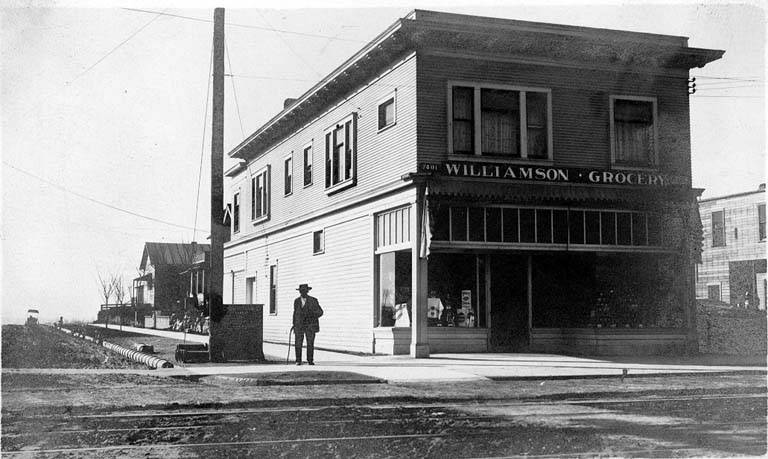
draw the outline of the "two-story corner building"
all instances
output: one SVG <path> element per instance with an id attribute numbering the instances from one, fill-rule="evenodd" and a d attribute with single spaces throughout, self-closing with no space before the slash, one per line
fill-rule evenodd
<path id="1" fill-rule="evenodd" d="M 687 47 L 687 38 L 449 14 L 417 10 L 398 21 L 228 153 L 240 162 L 229 170 L 233 237 L 225 246 L 225 301 L 264 304 L 264 338 L 285 343 L 290 326 L 297 284 L 309 282 L 325 311 L 315 346 L 328 349 L 425 356 L 432 352 L 537 351 L 597 353 L 650 353 L 695 346 L 694 263 L 701 232 L 695 210 L 697 191 L 691 188 L 688 70 L 718 59 L 724 52 Z"/>
<path id="2" fill-rule="evenodd" d="M 704 235 L 704 243 L 701 263 L 697 268 L 696 291 L 697 298 L 721 301 L 736 307 L 765 309 L 768 288 L 766 280 L 766 213 L 765 184 L 761 184 L 756 190 L 724 196 L 699 200 L 699 205 Z"/>

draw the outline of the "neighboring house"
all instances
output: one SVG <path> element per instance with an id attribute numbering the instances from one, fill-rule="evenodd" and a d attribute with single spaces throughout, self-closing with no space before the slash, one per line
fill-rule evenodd
<path id="1" fill-rule="evenodd" d="M 264 303 L 264 340 L 284 343 L 291 326 L 293 303 L 299 283 L 309 283 L 324 310 L 316 346 L 338 350 L 427 356 L 431 352 L 542 351 L 616 354 L 679 351 L 696 347 L 694 284 L 694 262 L 701 233 L 694 206 L 699 192 L 691 187 L 688 71 L 719 58 L 723 51 L 690 48 L 682 37 L 496 19 L 416 10 L 390 27 L 298 99 L 286 101 L 285 108 L 228 154 L 239 162 L 228 170 L 232 236 L 224 249 L 224 303 Z"/>
<path id="2" fill-rule="evenodd" d="M 210 251 L 210 244 L 195 244 L 147 242 L 145 244 L 139 268 L 141 275 L 133 280 L 133 287 L 134 295 L 132 301 L 140 316 L 142 312 L 159 315 L 167 315 L 184 310 L 184 302 L 189 292 L 190 281 L 188 276 L 182 276 L 182 272 L 189 270 L 195 263 L 196 257 L 201 256 Z"/>
<path id="3" fill-rule="evenodd" d="M 726 302 L 733 306 L 765 309 L 768 287 L 766 283 L 766 209 L 765 184 L 761 184 L 757 190 L 718 197 L 699 200 L 699 207 L 704 234 L 702 260 L 697 270 L 696 294 L 697 298 Z"/>
<path id="4" fill-rule="evenodd" d="M 186 285 L 184 296 L 187 302 L 187 307 L 195 307 L 202 311 L 206 311 L 205 307 L 207 303 L 209 287 L 208 284 L 208 276 L 210 264 L 210 245 L 207 244 L 200 247 L 203 249 L 196 252 L 192 261 L 188 268 L 180 273 Z"/>

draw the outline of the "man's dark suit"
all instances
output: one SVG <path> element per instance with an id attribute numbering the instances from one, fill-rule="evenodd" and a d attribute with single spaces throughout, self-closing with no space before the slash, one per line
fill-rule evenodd
<path id="1" fill-rule="evenodd" d="M 310 296 L 306 296 L 306 303 L 302 306 L 302 297 L 296 298 L 294 302 L 293 324 L 295 333 L 295 346 L 296 362 L 300 363 L 302 359 L 302 349 L 304 337 L 306 334 L 307 346 L 307 361 L 313 365 L 315 335 L 319 330 L 319 323 L 318 318 L 323 315 L 323 311 L 316 298 Z"/>

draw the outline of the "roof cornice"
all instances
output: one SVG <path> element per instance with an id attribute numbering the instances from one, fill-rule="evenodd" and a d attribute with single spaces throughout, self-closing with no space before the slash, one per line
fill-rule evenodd
<path id="1" fill-rule="evenodd" d="M 403 18 L 399 19 L 301 96 L 272 118 L 228 153 L 230 157 L 245 160 L 254 158 L 278 143 L 289 133 L 303 126 L 325 107 L 332 105 L 346 94 L 365 83 L 366 78 L 386 64 L 395 60 L 405 51 L 432 52 L 459 50 L 502 56 L 527 56 L 533 60 L 545 58 L 556 61 L 580 60 L 598 65 L 608 65 L 629 69 L 641 68 L 683 72 L 720 58 L 725 51 L 687 47 L 688 38 L 684 37 L 511 20 L 418 10 L 413 10 Z M 236 165 L 226 172 L 229 177 L 242 171 L 243 165 Z"/>

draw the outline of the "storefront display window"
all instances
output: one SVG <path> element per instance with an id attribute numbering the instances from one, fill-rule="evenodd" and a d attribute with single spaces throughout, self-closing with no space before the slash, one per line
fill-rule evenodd
<path id="1" fill-rule="evenodd" d="M 486 326 L 486 304 L 485 289 L 486 281 L 484 256 L 471 254 L 455 254 L 433 253 L 429 257 L 428 279 L 429 288 L 427 320 L 430 327 L 462 327 L 473 328 Z"/>
<path id="2" fill-rule="evenodd" d="M 436 241 L 465 242 L 488 242 L 508 244 L 537 244 L 627 246 L 646 246 L 657 247 L 662 245 L 662 228 L 659 214 L 625 210 L 591 210 L 538 207 L 476 207 L 435 205 L 431 209 L 432 227 L 432 239 Z"/>
<path id="3" fill-rule="evenodd" d="M 411 250 L 393 252 L 383 253 L 376 256 L 378 275 L 378 305 L 375 316 L 376 326 L 383 327 L 411 327 L 410 317 L 411 309 Z"/>
<path id="4" fill-rule="evenodd" d="M 676 275 L 677 265 L 675 257 L 664 255 L 605 255 L 585 253 L 581 254 L 543 254 L 535 256 L 532 261 L 532 307 L 534 328 L 620 328 L 624 329 L 655 328 L 680 328 L 684 326 L 684 313 L 678 293 L 681 289 Z"/>

